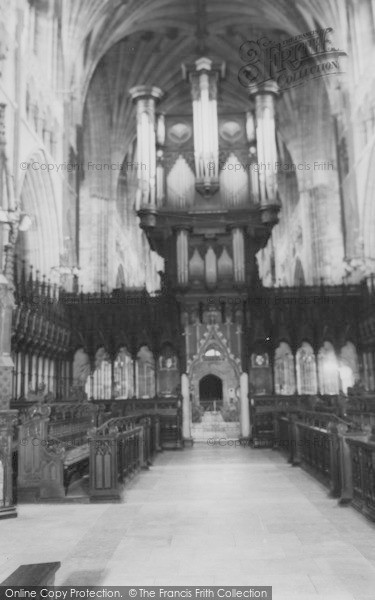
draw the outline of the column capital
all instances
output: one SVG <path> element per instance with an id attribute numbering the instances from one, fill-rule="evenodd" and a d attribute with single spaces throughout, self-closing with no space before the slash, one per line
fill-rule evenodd
<path id="1" fill-rule="evenodd" d="M 163 97 L 164 93 L 160 88 L 154 86 L 141 85 L 133 87 L 128 91 L 131 96 L 134 103 L 135 102 L 140 99 L 145 98 L 151 98 L 155 100 L 155 101 L 159 101 Z"/>
<path id="2" fill-rule="evenodd" d="M 273 80 L 269 80 L 256 85 L 251 87 L 251 90 L 249 90 L 249 94 L 251 98 L 255 96 L 272 94 L 276 96 L 280 95 L 280 90 L 278 84 Z"/>
<path id="3" fill-rule="evenodd" d="M 206 57 L 201 57 L 195 61 L 195 65 L 196 69 L 197 72 L 202 71 L 211 71 L 213 63 L 214 62 L 210 59 Z"/>

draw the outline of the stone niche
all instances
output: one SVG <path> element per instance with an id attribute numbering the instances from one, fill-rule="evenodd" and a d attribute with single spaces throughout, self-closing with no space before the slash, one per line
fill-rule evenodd
<path id="1" fill-rule="evenodd" d="M 180 384 L 180 378 L 178 358 L 172 347 L 168 346 L 164 348 L 158 361 L 158 393 L 162 395 L 169 395 L 175 393 Z"/>
<path id="2" fill-rule="evenodd" d="M 252 394 L 259 395 L 271 394 L 273 389 L 272 369 L 269 363 L 269 357 L 267 353 L 255 353 L 251 355 L 249 374 L 249 388 Z"/>
<path id="3" fill-rule="evenodd" d="M 200 398 L 199 384 L 203 377 L 211 374 L 219 378 L 222 382 L 222 392 L 223 406 L 228 407 L 231 399 L 239 398 L 240 377 L 241 371 L 241 365 L 239 357 L 232 353 L 230 346 L 222 328 L 218 324 L 188 327 L 187 330 L 200 330 L 201 338 L 196 340 L 196 352 L 188 362 L 188 372 L 193 403 L 199 404 Z M 194 340 L 193 331 L 187 331 L 187 340 L 190 336 Z"/>

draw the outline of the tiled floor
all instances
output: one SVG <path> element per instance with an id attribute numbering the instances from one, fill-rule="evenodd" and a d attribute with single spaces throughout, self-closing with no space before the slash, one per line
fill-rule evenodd
<path id="1" fill-rule="evenodd" d="M 282 456 L 269 450 L 227 447 L 212 447 L 197 443 L 193 448 L 160 454 L 153 467 L 135 478 L 126 490 L 124 504 L 102 505 L 75 504 L 69 505 L 24 505 L 20 507 L 18 519 L 1 522 L 0 582 L 20 564 L 59 560 L 63 565 L 58 572 L 56 584 L 161 585 L 272 585 L 274 600 L 375 600 L 375 527 L 350 507 L 339 507 L 336 501 L 327 497 L 326 490 L 302 470 L 288 465 Z"/>

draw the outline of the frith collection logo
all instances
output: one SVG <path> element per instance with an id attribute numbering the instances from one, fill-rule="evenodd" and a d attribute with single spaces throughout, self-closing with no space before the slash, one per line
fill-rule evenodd
<path id="1" fill-rule="evenodd" d="M 301 85 L 309 80 L 329 75 L 342 73 L 339 58 L 347 54 L 333 47 L 331 39 L 333 31 L 332 27 L 304 33 L 279 43 L 274 42 L 265 36 L 255 41 L 247 41 L 242 44 L 239 50 L 241 60 L 247 63 L 239 70 L 238 78 L 241 85 L 250 89 L 256 88 L 261 84 L 271 80 L 275 81 L 281 91 L 287 89 Z"/>

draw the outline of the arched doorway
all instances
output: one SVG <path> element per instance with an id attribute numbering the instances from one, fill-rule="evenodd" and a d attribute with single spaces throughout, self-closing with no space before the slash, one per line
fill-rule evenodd
<path id="1" fill-rule="evenodd" d="M 217 410 L 222 407 L 223 401 L 223 383 L 221 378 L 212 374 L 210 374 L 203 377 L 199 382 L 199 393 L 200 405 L 206 410 Z"/>

